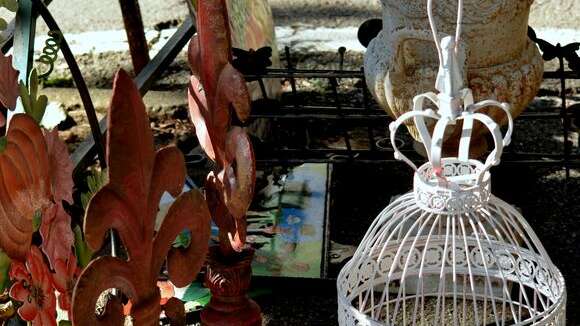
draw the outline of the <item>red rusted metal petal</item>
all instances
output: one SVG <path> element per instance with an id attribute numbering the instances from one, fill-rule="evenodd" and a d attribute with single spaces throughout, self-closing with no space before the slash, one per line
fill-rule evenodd
<path id="1" fill-rule="evenodd" d="M 169 277 L 173 284 L 178 287 L 184 287 L 191 283 L 195 278 L 203 265 L 207 253 L 210 234 L 210 218 L 208 209 L 204 199 L 198 190 L 193 190 L 179 196 L 170 208 L 160 229 L 155 238 L 154 245 L 153 268 L 157 267 L 160 270 L 164 261 L 167 256 L 167 261 Z M 186 248 L 173 248 L 172 244 L 177 234 L 185 229 L 188 229 L 192 233 L 190 245 Z"/>
<path id="2" fill-rule="evenodd" d="M 159 203 L 160 200 L 164 192 L 167 192 L 174 197 L 178 196 L 182 193 L 186 175 L 185 161 L 182 153 L 178 148 L 171 146 L 159 150 L 156 155 L 155 158 L 154 172 L 151 179 L 148 203 Z M 156 216 L 158 209 L 158 205 L 150 205 L 150 210 L 149 214 Z"/>
<path id="3" fill-rule="evenodd" d="M 224 151 L 225 137 L 224 132 L 217 135 L 214 134 L 215 128 L 213 128 L 213 123 L 207 102 L 205 93 L 198 78 L 194 76 L 191 76 L 191 81 L 188 90 L 188 100 L 190 117 L 195 127 L 196 134 L 200 144 L 208 157 L 214 161 L 222 161 Z"/>
<path id="4" fill-rule="evenodd" d="M 94 314 L 96 299 L 105 289 L 118 288 L 128 296 L 132 304 L 131 313 L 135 325 L 157 325 L 161 309 L 159 289 L 156 285 L 158 275 L 167 256 L 170 279 L 175 284 L 185 286 L 195 278 L 206 255 L 209 238 L 209 211 L 198 190 L 180 195 L 185 179 L 184 159 L 180 151 L 174 147 L 165 148 L 155 153 L 153 145 L 153 140 L 144 105 L 137 89 L 127 74 L 120 71 L 116 77 L 109 114 L 108 144 L 109 182 L 90 200 L 85 218 L 85 236 L 88 243 L 93 249 L 99 248 L 109 229 L 115 229 L 119 235 L 129 257 L 127 261 L 112 258 L 98 259 L 90 264 L 81 275 L 73 296 L 73 322 L 78 325 L 115 325 L 122 320 L 122 307 L 115 305 L 113 311 L 106 311 L 106 319 L 95 319 Z M 155 221 L 161 195 L 166 191 L 177 197 L 157 232 L 155 232 Z M 192 233 L 191 245 L 185 249 L 172 248 L 173 241 L 185 228 Z"/>
<path id="5" fill-rule="evenodd" d="M 212 213 L 212 217 L 218 228 L 227 230 L 228 231 L 232 231 L 235 229 L 235 225 L 231 216 L 223 200 L 223 188 L 221 183 L 214 174 L 213 172 L 210 172 L 206 180 L 205 185 L 205 195 L 207 203 L 209 208 Z"/>
<path id="6" fill-rule="evenodd" d="M 45 138 L 49 159 L 49 169 L 51 177 L 51 181 L 53 200 L 58 203 L 63 200 L 69 203 L 73 202 L 72 196 L 74 184 L 72 176 L 74 168 L 73 162 L 70 158 L 66 144 L 59 138 L 58 131 L 56 128 L 51 131 L 45 131 Z"/>
<path id="7" fill-rule="evenodd" d="M 243 129 L 235 126 L 228 134 L 227 145 L 227 159 L 229 163 L 220 174 L 220 179 L 225 189 L 224 195 L 225 203 L 229 211 L 236 219 L 243 219 L 252 201 L 256 173 L 253 149 L 249 138 Z"/>
<path id="8" fill-rule="evenodd" d="M 193 75 L 198 76 L 199 76 L 199 69 L 201 66 L 201 60 L 200 62 L 201 57 L 199 45 L 199 39 L 197 35 L 194 35 L 190 41 L 188 49 L 188 62 Z"/>
<path id="9" fill-rule="evenodd" d="M 135 271 L 131 266 L 124 261 L 113 257 L 100 257 L 90 262 L 83 271 L 78 280 L 73 294 L 72 320 L 74 325 L 95 325 L 120 326 L 124 325 L 123 307 L 120 301 L 114 300 L 109 301 L 106 308 L 106 312 L 101 316 L 97 317 L 95 310 L 97 301 L 102 293 L 106 290 L 113 288 L 119 289 L 129 298 L 133 301 L 138 297 L 138 285 L 131 282 Z"/>
<path id="10" fill-rule="evenodd" d="M 220 0 L 218 1 L 198 1 L 197 6 L 197 24 L 206 28 L 198 28 L 199 49 L 201 68 L 196 70 L 200 72 L 200 78 L 204 86 L 208 99 L 214 99 L 216 96 L 220 74 L 225 65 L 231 61 L 230 32 L 227 17 L 227 7 L 225 1 Z"/>
<path id="11" fill-rule="evenodd" d="M 47 148 L 41 129 L 31 117 L 23 114 L 17 114 L 13 118 L 8 131 L 4 150 L 0 154 L 0 231 L 0 248 L 12 259 L 23 261 L 29 251 L 33 230 L 33 219 L 35 212 L 40 211 L 49 203 L 51 189 L 50 184 Z"/>
<path id="12" fill-rule="evenodd" d="M 13 111 L 16 107 L 16 104 L 19 93 L 18 80 L 19 72 L 13 68 L 11 55 L 6 56 L 0 53 L 0 103 L 5 107 Z"/>
<path id="13" fill-rule="evenodd" d="M 235 248 L 240 248 L 244 246 L 245 237 L 243 240 L 239 237 L 235 237 L 237 230 L 236 221 L 229 211 L 224 202 L 223 195 L 224 190 L 220 182 L 211 171 L 205 182 L 205 197 L 213 220 L 219 229 L 219 234 L 220 246 L 224 253 L 231 252 Z"/>
<path id="14" fill-rule="evenodd" d="M 246 237 L 246 233 L 247 224 L 245 219 L 239 219 L 234 221 L 235 223 L 235 231 L 228 234 L 228 238 L 233 250 L 237 252 L 241 252 L 245 247 Z"/>
<path id="15" fill-rule="evenodd" d="M 146 215 L 147 205 L 139 205 L 147 198 L 151 176 L 155 161 L 155 152 L 152 133 L 145 106 L 138 90 L 131 78 L 124 70 L 119 70 L 114 80 L 112 100 L 110 106 L 108 124 L 107 152 L 108 170 L 110 183 L 122 187 L 128 203 L 134 211 L 135 215 L 144 219 Z M 142 198 L 136 202 L 131 199 Z M 147 223 L 143 219 L 142 223 Z M 158 204 L 148 203 L 152 205 Z"/>
<path id="16" fill-rule="evenodd" d="M 61 203 L 56 203 L 45 209 L 43 214 L 40 229 L 40 233 L 42 237 L 42 250 L 46 255 L 52 267 L 54 268 L 56 261 L 60 259 L 66 261 L 69 257 L 71 253 L 71 249 L 74 244 L 74 235 L 71 228 L 71 218 L 64 209 Z"/>
<path id="17" fill-rule="evenodd" d="M 221 72 L 218 83 L 218 88 L 216 96 L 214 99 L 214 108 L 219 110 L 221 108 L 229 109 L 230 105 L 234 108 L 237 116 L 240 121 L 246 121 L 250 115 L 251 109 L 251 97 L 247 88 L 244 76 L 230 64 L 228 63 Z"/>
<path id="18" fill-rule="evenodd" d="M 85 217 L 84 224 L 85 239 L 89 247 L 93 250 L 98 250 L 101 246 L 110 228 L 128 230 L 129 232 L 120 233 L 120 237 L 124 244 L 137 245 L 143 240 L 139 234 L 139 230 L 131 231 L 132 227 L 139 228 L 140 224 L 138 217 L 134 215 L 126 203 L 127 199 L 121 191 L 112 185 L 108 184 L 94 195 L 89 203 Z"/>
<path id="19" fill-rule="evenodd" d="M 163 307 L 166 315 L 170 321 L 170 326 L 184 326 L 186 325 L 185 321 L 186 315 L 184 304 L 182 301 L 176 298 L 170 298 L 167 302 Z"/>

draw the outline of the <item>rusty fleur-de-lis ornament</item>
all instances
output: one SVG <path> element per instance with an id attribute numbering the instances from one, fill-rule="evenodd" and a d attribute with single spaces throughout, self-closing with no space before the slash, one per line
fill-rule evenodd
<path id="1" fill-rule="evenodd" d="M 232 56 L 231 39 L 226 0 L 198 0 L 197 5 L 197 35 L 192 38 L 189 48 L 189 62 L 193 73 L 188 94 L 190 114 L 200 145 L 211 160 L 215 162 L 215 170 L 208 175 L 205 184 L 205 194 L 212 217 L 219 229 L 219 246 L 210 247 L 210 251 L 205 282 L 212 292 L 212 299 L 201 315 L 203 325 L 261 325 L 261 316 L 259 306 L 247 297 L 246 293 L 250 285 L 253 250 L 245 245 L 246 237 L 246 214 L 253 197 L 256 170 L 254 154 L 249 137 L 241 127 L 232 125 L 232 121 L 238 120 L 244 122 L 249 118 L 251 101 L 244 76 L 232 66 Z"/>
<path id="2" fill-rule="evenodd" d="M 95 315 L 97 300 L 104 291 L 112 288 L 119 289 L 132 302 L 131 315 L 134 325 L 159 325 L 159 318 L 162 308 L 160 304 L 160 292 L 156 284 L 161 270 L 166 261 L 170 280 L 178 287 L 184 287 L 194 280 L 206 258 L 210 232 L 210 219 L 206 202 L 198 190 L 182 193 L 186 173 L 183 155 L 176 147 L 167 147 L 155 152 L 152 132 L 143 102 L 135 85 L 127 73 L 121 70 L 115 78 L 112 101 L 109 110 L 107 150 L 109 181 L 91 200 L 87 209 L 84 225 L 85 237 L 90 247 L 97 249 L 101 247 L 110 228 L 116 230 L 127 253 L 128 259 L 106 256 L 94 259 L 81 274 L 73 295 L 73 324 L 78 325 L 124 325 L 124 318 L 119 300 L 110 300 L 102 316 Z M 159 228 L 154 227 L 160 199 L 164 192 L 168 192 L 176 199 Z M 174 248 L 172 244 L 177 235 L 185 229 L 191 231 L 191 242 L 187 248 Z"/>

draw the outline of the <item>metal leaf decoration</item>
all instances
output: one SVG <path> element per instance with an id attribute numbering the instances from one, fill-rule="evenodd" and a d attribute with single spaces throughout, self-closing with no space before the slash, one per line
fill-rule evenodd
<path id="1" fill-rule="evenodd" d="M 33 217 L 40 212 L 50 203 L 51 191 L 47 146 L 42 131 L 34 119 L 27 115 L 18 114 L 13 117 L 8 130 L 7 136 L 0 139 L 0 231 L 0 247 L 12 260 L 24 261 L 29 250 L 33 231 Z"/>
<path id="2" fill-rule="evenodd" d="M 48 99 L 46 95 L 39 95 L 39 81 L 38 74 L 35 68 L 33 68 L 30 73 L 27 86 L 23 81 L 19 81 L 19 89 L 20 99 L 23 108 L 26 113 L 31 116 L 39 123 L 41 122 L 46 110 Z"/>
<path id="3" fill-rule="evenodd" d="M 193 74 L 188 92 L 190 116 L 193 123 L 201 146 L 210 159 L 217 163 L 217 170 L 209 175 L 206 184 L 206 197 L 214 220 L 220 229 L 220 239 L 230 243 L 234 250 L 241 251 L 245 242 L 245 216 L 252 199 L 255 180 L 255 162 L 251 143 L 246 133 L 239 127 L 230 128 L 232 119 L 230 113 L 232 108 L 238 120 L 246 121 L 250 116 L 251 101 L 244 76 L 232 66 L 232 53 L 227 12 L 224 0 L 209 0 L 197 2 L 197 24 L 204 28 L 198 28 L 198 34 L 192 38 L 189 48 L 188 58 Z M 227 246 L 220 242 L 223 251 L 227 251 Z"/>
<path id="4" fill-rule="evenodd" d="M 183 287 L 194 279 L 202 266 L 206 256 L 210 232 L 208 208 L 201 194 L 196 190 L 181 194 L 185 178 L 185 164 L 181 153 L 176 147 L 168 147 L 156 152 L 144 105 L 136 87 L 127 73 L 121 70 L 115 78 L 112 101 L 109 111 L 109 120 L 107 153 L 109 181 L 89 202 L 84 224 L 86 240 L 92 249 L 100 248 L 109 229 L 116 229 L 127 252 L 128 260 L 112 257 L 100 257 L 92 261 L 81 274 L 73 295 L 73 322 L 77 325 L 123 325 L 122 308 L 118 300 L 109 303 L 103 316 L 98 318 L 95 313 L 95 305 L 101 293 L 110 288 L 120 289 L 132 302 L 131 314 L 135 325 L 158 325 L 161 308 L 159 290 L 156 284 L 160 272 L 166 260 L 170 279 L 177 287 Z M 171 207 L 159 229 L 155 230 L 155 218 L 161 196 L 166 191 L 178 198 Z M 188 228 L 193 235 L 189 248 L 173 248 L 172 243 L 178 234 Z"/>

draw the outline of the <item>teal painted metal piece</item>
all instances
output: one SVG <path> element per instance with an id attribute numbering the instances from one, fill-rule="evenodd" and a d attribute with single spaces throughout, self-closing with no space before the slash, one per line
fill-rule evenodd
<path id="1" fill-rule="evenodd" d="M 21 81 L 27 85 L 28 81 L 28 77 L 33 66 L 34 48 L 34 42 L 36 26 L 36 16 L 34 13 L 34 6 L 31 0 L 20 0 L 18 9 L 16 14 L 13 47 L 13 67 L 19 71 L 19 81 Z M 22 105 L 18 104 L 15 111 L 8 111 L 8 124 L 14 114 L 24 112 Z"/>
<path id="2" fill-rule="evenodd" d="M 14 66 L 20 73 L 19 80 L 26 83 L 33 64 L 34 50 L 34 41 L 36 25 L 36 15 L 34 15 L 34 7 L 31 0 L 19 0 L 19 7 L 16 15 L 14 39 L 13 50 L 14 48 Z"/>

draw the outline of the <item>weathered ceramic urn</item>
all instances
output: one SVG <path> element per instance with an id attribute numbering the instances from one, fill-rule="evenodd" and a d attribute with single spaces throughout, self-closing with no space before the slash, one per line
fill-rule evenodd
<path id="1" fill-rule="evenodd" d="M 493 99 L 511 104 L 512 116 L 517 117 L 534 97 L 538 90 L 542 79 L 543 63 L 537 47 L 527 38 L 528 17 L 532 0 L 465 0 L 463 10 L 462 39 L 465 45 L 466 63 L 467 69 L 462 73 L 467 86 L 473 90 L 475 101 L 483 99 Z M 369 89 L 379 103 L 394 119 L 413 108 L 413 95 L 429 91 L 433 91 L 438 67 L 438 56 L 434 45 L 427 15 L 427 0 L 381 0 L 383 7 L 383 29 L 369 45 L 365 58 L 365 71 Z M 456 23 L 457 1 L 440 0 L 433 3 L 434 19 L 441 35 L 454 33 Z M 481 155 L 487 147 L 484 135 L 484 128 L 476 124 L 473 137 L 472 155 Z M 454 137 L 458 142 L 461 129 L 460 125 L 447 131 L 448 142 L 451 148 L 455 147 Z M 498 123 L 505 123 L 506 118 L 503 113 L 489 112 Z M 414 138 L 419 140 L 416 128 L 410 122 L 407 126 Z"/>

